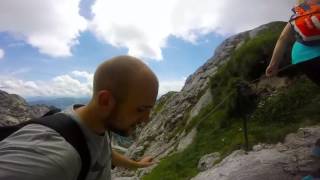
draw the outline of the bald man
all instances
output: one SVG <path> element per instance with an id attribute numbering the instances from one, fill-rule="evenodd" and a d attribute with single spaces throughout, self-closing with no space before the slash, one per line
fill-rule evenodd
<path id="1" fill-rule="evenodd" d="M 111 164 L 128 168 L 140 168 L 149 166 L 153 164 L 151 157 L 146 157 L 139 161 L 131 160 L 113 150 L 112 151 L 109 133 L 111 131 L 126 137 L 132 133 L 138 124 L 148 122 L 150 112 L 155 103 L 158 92 L 158 81 L 154 73 L 139 59 L 129 56 L 119 56 L 106 61 L 99 66 L 94 74 L 93 89 L 93 95 L 90 102 L 86 105 L 75 105 L 65 110 L 63 113 L 70 117 L 79 124 L 87 142 L 91 157 L 90 170 L 85 180 L 107 180 L 111 179 Z M 81 167 L 81 160 L 79 155 L 75 149 L 58 133 L 54 130 L 39 124 L 31 124 L 24 127 L 7 138 L 0 142 L 0 179 L 11 180 L 77 180 Z"/>

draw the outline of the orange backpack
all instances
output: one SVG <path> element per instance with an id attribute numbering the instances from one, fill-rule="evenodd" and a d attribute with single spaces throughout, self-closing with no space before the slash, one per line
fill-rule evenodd
<path id="1" fill-rule="evenodd" d="M 306 0 L 305 2 L 293 8 L 294 15 L 291 17 L 290 22 L 296 32 L 297 36 L 297 41 L 298 41 L 306 45 L 310 45 L 311 46 L 316 45 L 320 45 L 320 2 L 316 2 L 315 0 Z"/>

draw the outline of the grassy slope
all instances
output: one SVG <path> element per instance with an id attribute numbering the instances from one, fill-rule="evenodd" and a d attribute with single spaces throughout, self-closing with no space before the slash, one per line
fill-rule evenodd
<path id="1" fill-rule="evenodd" d="M 149 174 L 142 178 L 145 180 L 175 180 L 190 179 L 198 173 L 197 166 L 198 161 L 203 155 L 214 152 L 220 152 L 223 158 L 235 150 L 243 147 L 242 117 L 248 117 L 249 127 L 249 135 L 250 147 L 260 142 L 273 143 L 283 140 L 286 134 L 296 131 L 299 127 L 316 124 L 320 119 L 320 88 L 315 85 L 304 77 L 296 77 L 292 85 L 287 88 L 279 89 L 276 95 L 268 97 L 257 96 L 256 98 L 250 98 L 245 100 L 246 106 L 238 102 L 240 97 L 235 88 L 235 84 L 240 81 L 250 81 L 262 75 L 272 52 L 275 43 L 284 24 L 275 23 L 269 28 L 260 33 L 256 38 L 248 40 L 244 45 L 234 52 L 229 62 L 219 69 L 218 73 L 212 77 L 210 86 L 215 103 L 209 105 L 201 111 L 199 115 L 193 119 L 189 127 L 185 127 L 189 130 L 202 119 L 207 116 L 209 111 L 217 105 L 226 94 L 230 95 L 222 107 L 212 114 L 198 125 L 198 133 L 193 143 L 187 149 L 180 153 L 174 154 L 162 160 L 156 168 Z"/>

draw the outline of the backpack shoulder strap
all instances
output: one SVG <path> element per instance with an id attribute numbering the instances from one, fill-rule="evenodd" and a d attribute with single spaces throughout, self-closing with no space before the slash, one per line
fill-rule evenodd
<path id="1" fill-rule="evenodd" d="M 43 117 L 55 114 L 61 112 L 61 109 L 55 107 L 51 107 L 53 108 L 49 108 L 51 109 L 41 117 Z"/>
<path id="2" fill-rule="evenodd" d="M 33 120 L 29 120 L 24 122 L 23 122 L 19 124 L 6 126 L 1 126 L 0 129 L 0 141 L 4 140 L 6 138 L 23 127 L 29 124 L 30 124 L 31 121 L 33 121 Z"/>
<path id="3" fill-rule="evenodd" d="M 86 177 L 89 171 L 91 160 L 90 154 L 86 140 L 84 135 L 80 127 L 77 123 L 77 122 L 67 115 L 63 113 L 59 113 L 52 115 L 43 117 L 39 119 L 33 120 L 27 124 L 40 124 L 55 130 L 56 131 L 63 137 L 65 138 L 65 140 L 73 146 L 79 154 L 81 158 L 82 163 L 80 172 L 77 179 L 80 180 L 85 180 Z"/>

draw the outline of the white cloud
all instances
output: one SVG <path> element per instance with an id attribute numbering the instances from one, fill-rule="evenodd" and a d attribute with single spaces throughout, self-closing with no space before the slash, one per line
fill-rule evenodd
<path id="1" fill-rule="evenodd" d="M 160 88 L 159 86 L 159 91 L 158 95 L 159 97 L 167 93 L 167 92 L 174 91 L 180 91 L 182 88 L 185 82 L 185 78 L 184 80 L 172 80 L 160 81 L 159 84 Z"/>
<path id="2" fill-rule="evenodd" d="M 73 72 L 72 73 L 54 77 L 54 78 L 49 81 L 26 81 L 16 78 L 13 76 L 0 76 L 0 88 L 10 93 L 18 94 L 25 97 L 40 96 L 44 96 L 48 97 L 52 96 L 59 97 L 74 97 L 91 96 L 92 92 L 92 82 L 89 78 L 86 81 L 82 82 L 75 76 Z M 81 72 L 90 76 L 94 76 L 90 72 Z"/>
<path id="3" fill-rule="evenodd" d="M 39 96 L 52 97 L 50 96 L 59 97 L 76 97 L 91 96 L 93 87 L 92 85 L 93 79 L 93 74 L 85 71 L 74 71 L 70 73 L 54 77 L 48 81 L 30 81 L 22 80 L 11 75 L 7 76 L 1 75 L 0 78 L 0 89 L 14 94 L 18 94 L 24 97 L 30 97 Z M 180 91 L 185 83 L 185 78 L 180 80 L 168 80 L 160 81 L 159 93 L 159 97 L 170 91 Z M 79 78 L 83 78 L 84 76 L 86 80 L 82 82 Z"/>
<path id="4" fill-rule="evenodd" d="M 165 38 L 171 33 L 170 24 L 171 13 L 173 10 L 175 0 L 163 2 L 164 1 L 140 0 L 131 1 L 129 0 L 113 0 L 109 1 L 97 0 L 96 1 L 92 8 L 94 18 L 91 25 L 91 29 L 96 33 L 98 37 L 115 46 L 122 47 L 128 47 L 130 56 L 131 55 L 142 57 L 147 57 L 157 59 L 162 59 L 161 49 L 159 48 L 165 46 Z"/>
<path id="5" fill-rule="evenodd" d="M 40 52 L 54 57 L 69 56 L 71 55 L 71 47 L 77 43 L 77 38 L 80 32 L 86 29 L 87 23 L 85 19 L 79 15 L 79 4 L 80 0 L 69 0 L 65 1 L 61 0 L 58 1 L 54 0 L 30 0 L 26 1 L 14 0 L 0 0 L 0 32 L 8 32 L 15 36 L 18 39 L 22 39 L 34 47 L 38 48 Z"/>
<path id="6" fill-rule="evenodd" d="M 144 57 L 161 60 L 162 56 L 161 48 L 165 47 L 167 38 L 171 35 L 178 37 L 191 42 L 196 42 L 200 36 L 210 32 L 217 32 L 224 35 L 231 34 L 250 29 L 262 24 L 277 20 L 288 20 L 290 15 L 290 10 L 294 3 L 294 0 L 270 0 L 266 1 L 246 0 L 225 0 L 221 1 L 205 0 L 172 0 L 168 1 L 148 0 L 107 0 L 96 0 L 92 8 L 92 12 L 94 17 L 91 23 L 90 28 L 98 37 L 106 42 L 118 47 L 125 47 L 129 49 L 129 54 L 135 56 Z"/>
<path id="7" fill-rule="evenodd" d="M 246 0 L 225 0 L 221 1 L 205 0 L 172 0 L 168 1 L 150 0 L 96 0 L 93 4 L 92 9 L 93 19 L 90 23 L 90 29 L 97 37 L 114 46 L 128 48 L 128 54 L 140 57 L 144 57 L 159 60 L 163 59 L 161 48 L 165 48 L 168 37 L 173 36 L 192 42 L 196 42 L 199 37 L 210 32 L 217 32 L 224 35 L 240 32 L 274 20 L 289 20 L 290 8 L 294 4 L 294 0 L 270 0 L 266 1 Z M 87 22 L 84 17 L 80 16 L 79 11 L 80 0 L 69 0 L 65 1 L 61 0 L 31 0 L 27 1 L 13 0 L 0 0 L 0 32 L 8 32 L 18 39 L 22 39 L 34 47 L 38 48 L 40 52 L 55 57 L 70 56 L 72 46 L 78 43 L 77 39 L 82 31 L 87 30 Z"/>
<path id="8" fill-rule="evenodd" d="M 74 75 L 76 77 L 81 77 L 86 79 L 84 80 L 87 80 L 89 82 L 93 82 L 93 74 L 89 73 L 85 71 L 72 71 L 72 75 Z"/>
<path id="9" fill-rule="evenodd" d="M 4 58 L 5 54 L 5 51 L 2 49 L 0 49 L 0 59 Z"/>

